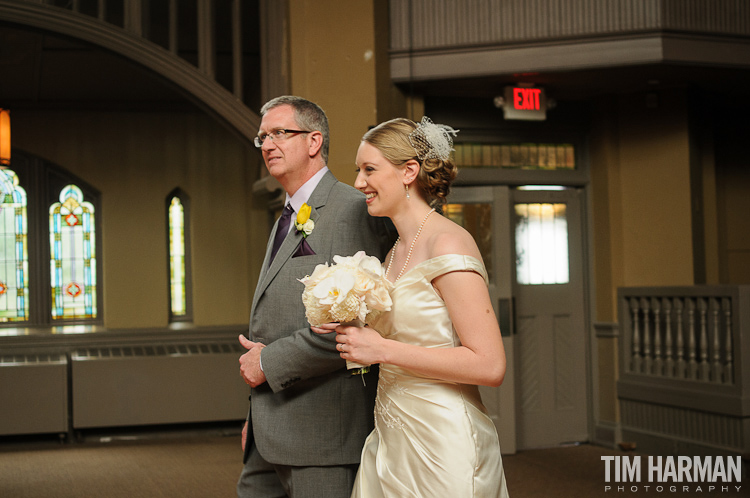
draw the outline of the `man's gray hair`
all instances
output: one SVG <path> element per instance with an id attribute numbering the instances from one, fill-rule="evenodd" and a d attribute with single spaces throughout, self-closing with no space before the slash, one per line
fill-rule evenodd
<path id="1" fill-rule="evenodd" d="M 274 108 L 284 105 L 289 105 L 294 109 L 296 122 L 301 130 L 310 131 L 318 131 L 322 133 L 323 141 L 321 148 L 321 156 L 325 164 L 327 164 L 329 151 L 329 145 L 330 141 L 328 119 L 324 111 L 316 104 L 306 99 L 295 96 L 287 95 L 277 97 L 264 104 L 260 111 L 261 117 Z"/>

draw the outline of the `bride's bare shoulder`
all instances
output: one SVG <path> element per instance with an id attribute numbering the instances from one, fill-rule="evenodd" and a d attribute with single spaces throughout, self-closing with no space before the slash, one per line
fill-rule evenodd
<path id="1" fill-rule="evenodd" d="M 458 254 L 472 256 L 481 259 L 481 255 L 474 239 L 469 232 L 459 225 L 446 218 L 441 218 L 441 222 L 430 238 L 430 257 L 435 257 L 447 254 Z"/>

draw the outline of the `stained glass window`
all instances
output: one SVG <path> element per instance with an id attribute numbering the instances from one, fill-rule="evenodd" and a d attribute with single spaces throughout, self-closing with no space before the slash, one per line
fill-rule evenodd
<path id="1" fill-rule="evenodd" d="M 51 290 L 52 294 L 51 313 L 53 320 L 70 319 L 88 319 L 97 317 L 96 287 L 97 281 L 94 212 L 94 206 L 85 200 L 81 189 L 71 183 L 61 190 L 58 202 L 52 204 L 49 211 Z"/>
<path id="2" fill-rule="evenodd" d="M 0 174 L 0 197 L 0 279 L 0 322 L 20 321 L 29 320 L 28 261 L 27 235 L 28 231 L 27 220 L 27 201 L 26 192 L 19 184 L 19 180 L 15 172 L 9 169 L 1 169 Z"/>
<path id="3" fill-rule="evenodd" d="M 171 314 L 175 317 L 185 316 L 187 310 L 186 301 L 185 244 L 185 212 L 184 207 L 179 197 L 175 196 L 171 200 L 169 207 L 169 250 L 170 272 Z"/>
<path id="4" fill-rule="evenodd" d="M 169 277 L 169 313 L 171 322 L 191 322 L 192 316 L 190 246 L 190 198 L 181 188 L 176 188 L 167 196 L 166 201 L 168 232 Z"/>
<path id="5" fill-rule="evenodd" d="M 569 282 L 568 233 L 566 210 L 566 204 L 562 203 L 515 204 L 516 222 L 515 238 L 516 242 L 516 276 L 518 284 L 564 284 Z"/>

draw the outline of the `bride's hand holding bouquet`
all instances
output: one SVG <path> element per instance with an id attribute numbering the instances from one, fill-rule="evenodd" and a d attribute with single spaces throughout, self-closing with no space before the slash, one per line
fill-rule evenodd
<path id="1" fill-rule="evenodd" d="M 314 332 L 321 334 L 336 332 L 337 350 L 339 351 L 342 358 L 347 360 L 347 365 L 353 364 L 368 365 L 376 364 L 382 362 L 383 352 L 380 344 L 385 340 L 377 331 L 370 327 L 366 326 L 355 326 L 347 324 L 329 323 L 316 327 L 311 327 Z"/>

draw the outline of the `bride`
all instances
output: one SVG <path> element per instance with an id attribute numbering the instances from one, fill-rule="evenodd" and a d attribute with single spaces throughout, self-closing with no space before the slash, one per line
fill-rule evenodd
<path id="1" fill-rule="evenodd" d="M 366 441 L 352 497 L 503 497 L 508 496 L 496 430 L 482 403 L 477 385 L 499 386 L 504 379 L 506 364 L 502 338 L 487 289 L 487 275 L 477 245 L 467 231 L 435 211 L 443 205 L 457 170 L 450 156 L 453 128 L 435 124 L 425 117 L 420 124 L 401 118 L 385 122 L 365 133 L 356 157 L 358 172 L 355 187 L 365 193 L 370 215 L 391 218 L 400 235 L 386 259 L 386 277 L 393 282 L 392 309 L 361 328 L 329 324 L 314 330 L 319 333 L 337 332 L 337 347 L 343 359 L 363 364 L 381 364 L 375 411 L 375 428 Z"/>

